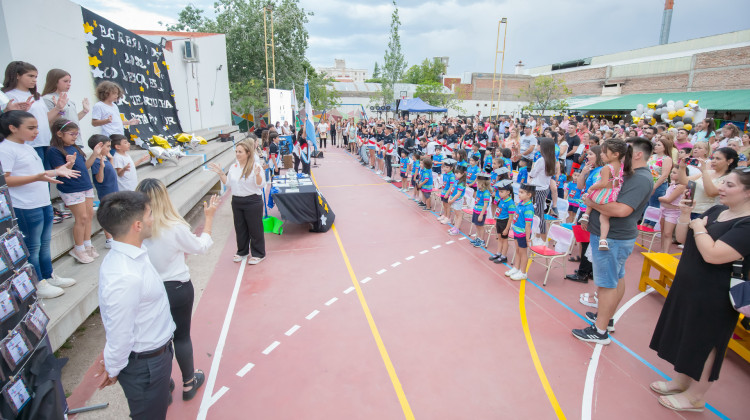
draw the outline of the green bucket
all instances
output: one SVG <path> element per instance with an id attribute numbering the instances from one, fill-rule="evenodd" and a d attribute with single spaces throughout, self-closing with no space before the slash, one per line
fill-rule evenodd
<path id="1" fill-rule="evenodd" d="M 283 233 L 283 221 L 275 217 L 271 216 L 266 216 L 268 217 L 263 218 L 264 233 L 272 233 L 280 235 Z"/>

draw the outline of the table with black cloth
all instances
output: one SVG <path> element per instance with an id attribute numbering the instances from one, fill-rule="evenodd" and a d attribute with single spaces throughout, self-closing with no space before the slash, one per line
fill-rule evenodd
<path id="1" fill-rule="evenodd" d="M 309 176 L 298 177 L 296 182 L 286 177 L 273 177 L 273 187 L 278 191 L 272 193 L 273 202 L 278 207 L 282 221 L 301 224 L 308 223 L 312 224 L 311 232 L 325 232 L 329 230 L 335 219 L 335 215 L 325 199 L 319 192 Z"/>

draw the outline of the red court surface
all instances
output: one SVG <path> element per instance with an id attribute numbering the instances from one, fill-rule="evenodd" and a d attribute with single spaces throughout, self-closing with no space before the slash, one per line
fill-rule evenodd
<path id="1" fill-rule="evenodd" d="M 563 280 L 563 269 L 552 270 L 547 287 L 541 287 L 544 271 L 533 263 L 527 282 L 514 282 L 503 276 L 506 267 L 488 261 L 488 252 L 471 246 L 463 236 L 450 237 L 432 212 L 422 212 L 402 193 L 339 149 L 330 149 L 312 174 L 336 215 L 335 227 L 362 294 L 360 299 L 333 230 L 326 233 L 308 233 L 308 226 L 287 225 L 283 235 L 266 235 L 267 259 L 258 266 L 243 266 L 230 261 L 236 249 L 233 237 L 225 244 L 221 259 L 194 315 L 192 332 L 196 364 L 207 373 L 207 383 L 193 401 L 185 402 L 176 397 L 168 413 L 170 419 L 204 418 L 217 419 L 403 419 L 606 418 L 610 419 L 747 418 L 746 392 L 750 379 L 750 366 L 730 350 L 720 378 L 707 396 L 712 409 L 700 414 L 679 415 L 661 407 L 647 385 L 674 371 L 647 347 L 664 298 L 656 293 L 642 294 L 636 289 L 642 260 L 638 247 L 628 262 L 626 302 L 638 298 L 619 318 L 613 342 L 592 359 L 596 346 L 575 339 L 569 330 L 586 326 L 583 314 L 590 309 L 578 303 L 580 293 L 595 291 L 593 284 L 586 285 Z M 372 331 L 376 330 L 383 344 L 380 347 Z M 173 377 L 179 382 L 179 372 L 175 363 Z M 372 322 L 368 321 L 364 306 L 371 312 Z M 567 272 L 578 267 L 569 262 Z M 394 366 L 390 374 L 385 359 Z"/>

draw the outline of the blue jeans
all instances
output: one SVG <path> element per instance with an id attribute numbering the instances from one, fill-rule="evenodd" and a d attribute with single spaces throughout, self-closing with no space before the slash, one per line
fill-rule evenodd
<path id="1" fill-rule="evenodd" d="M 608 288 L 612 289 L 617 287 L 618 281 L 625 277 L 625 262 L 632 253 L 636 238 L 624 240 L 607 239 L 609 251 L 600 251 L 598 245 L 600 237 L 591 233 L 590 240 L 592 255 L 593 273 L 594 283 L 599 287 Z"/>
<path id="2" fill-rule="evenodd" d="M 33 209 L 24 209 L 14 208 L 15 213 L 19 227 L 24 236 L 25 242 L 30 254 L 29 258 L 29 262 L 33 265 L 39 280 L 51 278 L 53 272 L 50 247 L 53 215 L 53 209 L 51 205 L 46 206 Z"/>
<path id="3" fill-rule="evenodd" d="M 37 146 L 39 147 L 34 147 L 35 150 L 41 159 L 45 170 L 49 170 L 52 169 L 47 158 L 47 150 L 50 148 L 47 146 Z"/>
<path id="4" fill-rule="evenodd" d="M 654 189 L 651 197 L 650 197 L 648 205 L 652 207 L 660 208 L 661 202 L 657 199 L 665 195 L 668 186 L 666 182 Z"/>

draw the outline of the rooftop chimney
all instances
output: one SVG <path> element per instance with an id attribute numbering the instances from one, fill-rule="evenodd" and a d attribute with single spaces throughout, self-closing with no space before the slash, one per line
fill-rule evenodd
<path id="1" fill-rule="evenodd" d="M 524 66 L 524 65 L 521 60 L 515 65 L 515 69 L 514 73 L 517 74 L 515 75 L 522 74 Z"/>
<path id="2" fill-rule="evenodd" d="M 669 36 L 673 9 L 674 4 L 674 0 L 665 0 L 662 22 L 661 26 L 661 30 L 659 43 L 660 45 L 667 44 Z"/>

